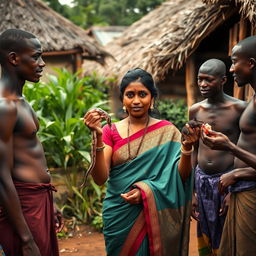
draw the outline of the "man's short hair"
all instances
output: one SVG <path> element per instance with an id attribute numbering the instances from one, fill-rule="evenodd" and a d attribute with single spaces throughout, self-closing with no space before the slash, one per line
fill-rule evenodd
<path id="1" fill-rule="evenodd" d="M 0 64 L 3 64 L 5 59 L 5 56 L 10 52 L 18 52 L 22 50 L 26 45 L 26 39 L 36 38 L 35 35 L 32 34 L 28 32 L 18 29 L 6 29 L 0 36 Z"/>
<path id="2" fill-rule="evenodd" d="M 226 76 L 226 66 L 224 62 L 218 59 L 209 59 L 202 64 L 199 69 L 199 73 L 201 72 L 210 75 L 222 77 Z"/>

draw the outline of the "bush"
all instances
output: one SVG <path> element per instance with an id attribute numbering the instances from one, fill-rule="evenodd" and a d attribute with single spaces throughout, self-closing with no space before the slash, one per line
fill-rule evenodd
<path id="1" fill-rule="evenodd" d="M 49 169 L 50 168 L 64 170 L 64 178 L 67 189 L 65 196 L 64 194 L 65 201 L 59 204 L 59 208 L 61 208 L 64 216 L 69 217 L 75 216 L 77 220 L 86 223 L 90 222 L 97 216 L 101 216 L 102 198 L 105 192 L 105 188 L 100 188 L 90 179 L 86 188 L 81 189 L 79 186 L 82 182 L 82 171 L 84 172 L 88 166 L 90 161 L 91 132 L 83 123 L 82 118 L 87 111 L 93 107 L 100 107 L 108 111 L 107 100 L 106 87 L 104 85 L 104 80 L 98 80 L 95 76 L 91 77 L 87 76 L 80 79 L 78 73 L 72 74 L 65 70 L 56 69 L 58 76 L 49 76 L 49 82 L 46 83 L 42 82 L 35 84 L 27 83 L 24 89 L 24 95 L 35 111 L 40 123 L 40 130 L 38 134 L 43 145 Z M 104 88 L 102 91 L 95 88 Z"/>
<path id="2" fill-rule="evenodd" d="M 166 99 L 162 100 L 159 100 L 157 106 L 158 104 L 157 108 L 160 113 L 161 119 L 164 119 L 172 122 L 180 131 L 184 125 L 188 120 L 188 109 L 186 104 L 184 100 L 179 99 L 172 100 L 174 99 Z"/>

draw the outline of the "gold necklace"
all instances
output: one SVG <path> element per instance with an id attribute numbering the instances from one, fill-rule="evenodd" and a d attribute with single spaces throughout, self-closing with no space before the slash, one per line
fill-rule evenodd
<path id="1" fill-rule="evenodd" d="M 142 144 L 148 128 L 150 118 L 148 116 L 147 124 L 146 122 L 146 127 L 144 128 L 144 132 L 139 144 L 136 154 L 132 157 L 131 155 L 130 146 L 130 119 L 128 119 L 128 127 L 127 131 L 128 137 L 128 159 L 131 160 L 135 159 L 138 155 L 140 151 Z"/>

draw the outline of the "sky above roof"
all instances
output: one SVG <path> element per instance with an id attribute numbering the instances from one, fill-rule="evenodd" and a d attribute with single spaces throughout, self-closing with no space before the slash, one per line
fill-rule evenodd
<path id="1" fill-rule="evenodd" d="M 60 0 L 59 1 L 61 4 L 65 4 L 71 6 L 72 6 L 72 4 L 73 0 Z"/>

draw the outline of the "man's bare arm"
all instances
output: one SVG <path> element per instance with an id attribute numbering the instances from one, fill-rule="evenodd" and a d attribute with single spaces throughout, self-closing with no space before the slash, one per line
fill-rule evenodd
<path id="1" fill-rule="evenodd" d="M 220 193 L 222 193 L 223 194 L 229 186 L 237 182 L 237 181 L 244 180 L 252 181 L 252 180 L 256 181 L 256 170 L 250 167 L 246 167 L 244 168 L 238 168 L 233 170 L 233 171 L 223 174 L 220 178 L 219 189 Z"/>
<path id="2" fill-rule="evenodd" d="M 230 151 L 234 156 L 238 158 L 244 162 L 249 166 L 255 169 L 256 169 L 256 155 L 245 150 L 239 147 L 230 141 L 228 137 L 220 132 L 210 131 L 209 134 L 202 133 L 201 137 L 204 143 L 209 147 L 214 150 L 221 150 Z"/>

